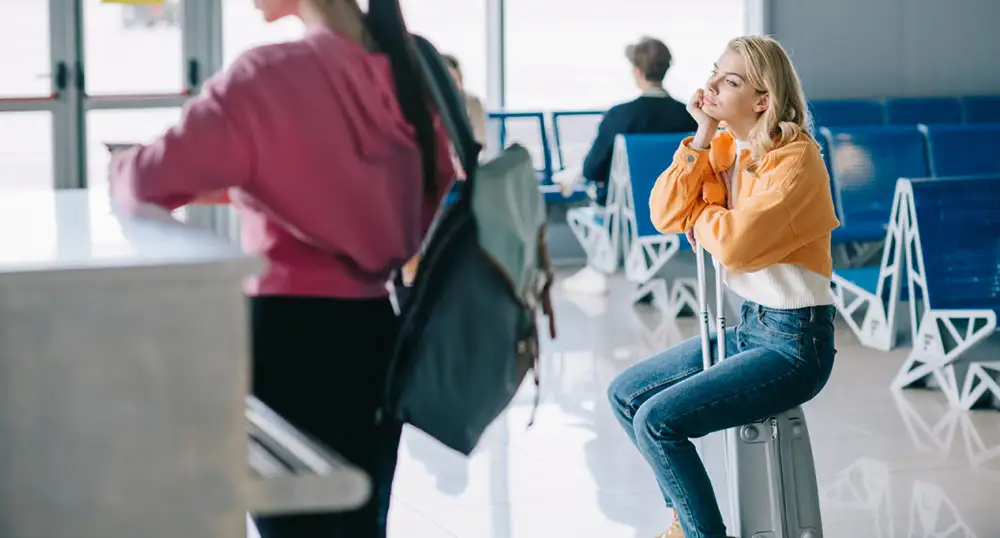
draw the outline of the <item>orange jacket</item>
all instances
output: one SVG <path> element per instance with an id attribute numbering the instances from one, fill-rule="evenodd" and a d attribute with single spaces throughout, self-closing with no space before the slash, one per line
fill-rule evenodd
<path id="1" fill-rule="evenodd" d="M 828 277 L 832 274 L 831 232 L 839 226 L 830 190 L 830 180 L 819 148 L 810 136 L 806 135 L 765 155 L 755 173 L 749 172 L 750 157 L 747 151 L 740 156 L 738 190 L 732 211 L 726 206 L 727 192 L 721 174 L 729 170 L 736 159 L 735 137 L 729 131 L 719 131 L 708 150 L 695 150 L 688 147 L 692 138 L 685 139 L 676 152 L 672 164 L 658 179 L 650 195 L 651 221 L 662 233 L 682 233 L 694 228 L 698 240 L 716 260 L 731 271 L 754 272 L 775 264 L 797 265 Z"/>

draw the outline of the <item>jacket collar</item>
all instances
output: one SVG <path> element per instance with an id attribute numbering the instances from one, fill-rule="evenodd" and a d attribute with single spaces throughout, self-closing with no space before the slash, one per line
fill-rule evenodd
<path id="1" fill-rule="evenodd" d="M 652 87 L 646 89 L 641 92 L 641 96 L 645 97 L 649 97 L 668 98 L 669 94 L 664 87 Z"/>
<path id="2" fill-rule="evenodd" d="M 737 157 L 737 153 L 741 148 L 740 155 L 740 162 L 742 163 L 750 158 L 748 149 L 744 147 L 740 148 L 739 146 L 743 146 L 727 128 L 716 136 L 712 143 L 710 154 L 710 162 L 714 171 L 720 173 L 728 171 L 733 165 Z"/>

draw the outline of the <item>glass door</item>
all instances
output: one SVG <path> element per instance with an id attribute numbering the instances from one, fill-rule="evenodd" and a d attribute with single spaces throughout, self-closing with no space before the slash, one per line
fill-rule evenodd
<path id="1" fill-rule="evenodd" d="M 153 139 L 179 120 L 182 106 L 197 90 L 202 78 L 201 63 L 195 50 L 198 36 L 189 36 L 186 9 L 199 3 L 185 0 L 164 0 L 140 3 L 118 3 L 101 0 L 82 0 L 80 16 L 82 32 L 82 62 L 85 80 L 82 96 L 83 126 L 82 185 L 94 189 L 106 188 L 109 156 L 105 143 L 142 143 Z"/>
<path id="2" fill-rule="evenodd" d="M 64 66 L 61 80 L 54 78 L 52 31 L 50 25 L 50 6 L 47 0 L 0 0 L 0 52 L 0 105 L 0 189 L 20 189 L 51 188 L 54 184 L 54 117 L 58 108 L 59 90 L 58 83 L 67 84 Z"/>

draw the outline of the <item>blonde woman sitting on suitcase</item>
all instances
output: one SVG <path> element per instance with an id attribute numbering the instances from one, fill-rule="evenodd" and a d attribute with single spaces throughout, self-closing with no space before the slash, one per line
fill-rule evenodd
<path id="1" fill-rule="evenodd" d="M 837 225 L 827 172 L 817 142 L 809 132 L 809 115 L 797 75 L 785 51 L 776 41 L 763 37 L 742 37 L 729 43 L 704 87 L 694 95 L 686 107 L 699 124 L 697 135 L 684 141 L 676 151 L 672 165 L 659 177 L 649 200 L 653 224 L 663 233 L 688 233 L 689 240 L 697 239 L 723 268 L 726 285 L 745 300 L 739 325 L 726 331 L 728 358 L 704 372 L 700 338 L 686 341 L 622 372 L 609 386 L 609 397 L 616 416 L 654 471 L 667 504 L 673 508 L 676 519 L 662 538 L 725 538 L 727 533 L 709 477 L 690 439 L 751 422 L 793 408 L 815 397 L 828 381 L 834 361 L 834 311 L 830 300 L 831 232 Z M 727 129 L 717 131 L 723 121 Z"/>

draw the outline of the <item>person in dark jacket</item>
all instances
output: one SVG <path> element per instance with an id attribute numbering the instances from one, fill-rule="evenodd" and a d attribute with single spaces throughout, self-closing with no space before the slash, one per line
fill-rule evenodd
<path id="1" fill-rule="evenodd" d="M 644 36 L 639 42 L 626 48 L 626 56 L 632 64 L 636 83 L 641 92 L 640 96 L 634 100 L 616 105 L 607 111 L 599 126 L 597 135 L 584 161 L 581 173 L 575 179 L 581 178 L 589 184 L 589 194 L 596 204 L 603 207 L 606 203 L 615 137 L 620 134 L 694 132 L 698 126 L 686 109 L 686 105 L 672 98 L 662 84 L 673 60 L 670 50 L 662 41 Z M 565 288 L 570 291 L 601 294 L 607 292 L 606 275 L 589 266 L 564 281 Z M 572 189 L 572 185 L 563 185 L 564 190 Z"/>

